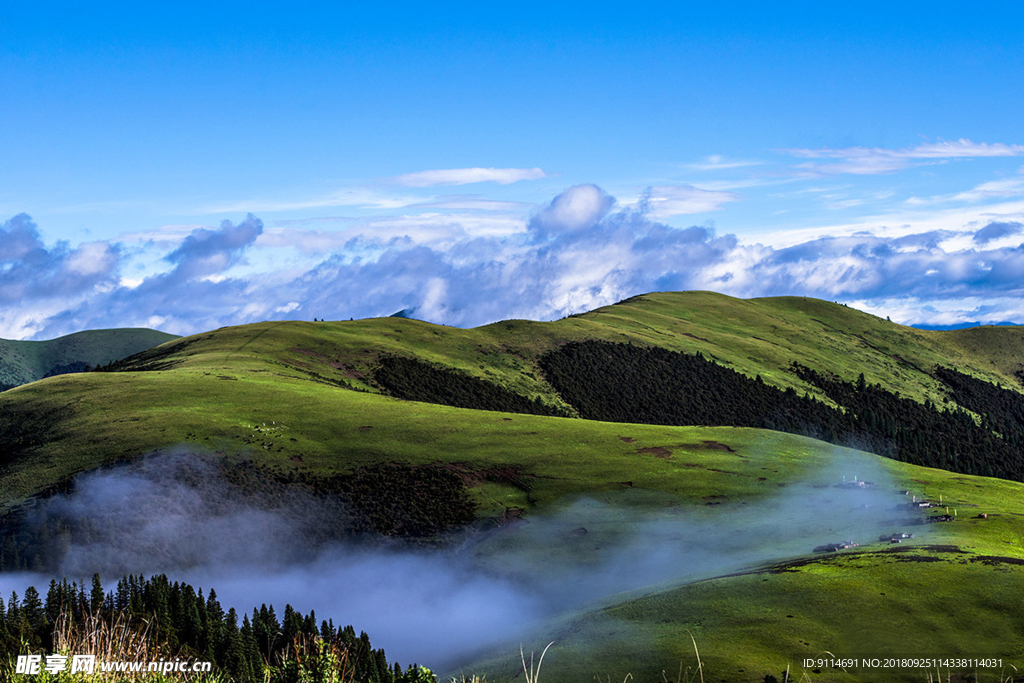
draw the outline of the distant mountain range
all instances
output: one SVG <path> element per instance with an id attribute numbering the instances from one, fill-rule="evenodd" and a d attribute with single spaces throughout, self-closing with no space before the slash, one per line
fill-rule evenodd
<path id="1" fill-rule="evenodd" d="M 85 331 L 45 341 L 30 341 L 0 340 L 0 391 L 56 375 L 81 372 L 87 369 L 119 360 L 178 337 L 167 333 L 145 328 L 123 328 Z"/>

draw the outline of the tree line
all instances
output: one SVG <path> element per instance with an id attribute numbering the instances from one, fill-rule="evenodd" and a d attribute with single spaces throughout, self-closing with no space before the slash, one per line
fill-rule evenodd
<path id="1" fill-rule="evenodd" d="M 241 617 L 233 607 L 225 611 L 212 587 L 207 596 L 187 583 L 170 581 L 166 576 L 125 575 L 113 591 L 105 591 L 98 573 L 87 590 L 85 583 L 52 580 L 44 600 L 35 587 L 28 587 L 20 598 L 15 591 L 6 601 L 0 598 L 0 660 L 12 661 L 17 654 L 53 652 L 55 629 L 94 629 L 119 623 L 137 631 L 145 630 L 147 640 L 161 656 L 210 662 L 236 683 L 318 681 L 331 678 L 322 666 L 325 657 L 321 657 L 319 675 L 309 676 L 310 659 L 302 660 L 303 648 L 335 653 L 335 666 L 345 670 L 347 680 L 371 683 L 423 683 L 425 670 L 415 664 L 403 670 L 399 663 L 389 663 L 383 649 L 374 649 L 365 631 L 357 635 L 353 626 L 335 626 L 332 619 L 318 622 L 314 611 L 304 615 L 287 604 L 280 619 L 272 606 L 264 605 Z"/>

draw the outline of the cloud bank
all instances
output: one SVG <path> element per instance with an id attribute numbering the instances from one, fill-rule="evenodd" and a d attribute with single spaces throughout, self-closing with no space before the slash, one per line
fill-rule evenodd
<path id="1" fill-rule="evenodd" d="M 729 201 L 728 195 L 685 187 L 652 187 L 635 203 L 623 205 L 597 185 L 585 184 L 568 188 L 524 218 L 510 213 L 423 214 L 347 222 L 337 229 L 312 231 L 290 225 L 269 230 L 252 214 L 237 224 L 225 220 L 218 228 L 195 228 L 176 242 L 148 242 L 170 269 L 132 280 L 128 273 L 134 245 L 112 242 L 46 245 L 29 217 L 21 213 L 0 226 L 0 337 L 44 339 L 92 327 L 149 326 L 180 334 L 268 319 L 341 319 L 382 316 L 407 308 L 430 322 L 472 327 L 507 318 L 554 319 L 651 291 L 702 289 L 740 297 L 799 295 L 842 301 L 902 322 L 944 324 L 971 321 L 1024 321 L 1024 232 L 1020 229 L 1024 208 L 1009 204 L 1003 213 L 960 213 L 937 229 L 934 222 L 916 232 L 912 226 L 864 225 L 782 246 L 740 240 L 708 226 L 671 227 L 660 220 L 688 204 Z"/>

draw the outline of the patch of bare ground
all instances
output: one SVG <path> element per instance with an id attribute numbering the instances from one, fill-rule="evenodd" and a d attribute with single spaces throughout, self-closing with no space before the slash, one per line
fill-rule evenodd
<path id="1" fill-rule="evenodd" d="M 314 359 L 320 363 L 339 371 L 340 374 L 351 379 L 363 380 L 365 375 L 356 371 L 350 366 L 338 360 L 334 360 L 320 353 L 308 349 L 296 347 L 292 347 L 290 351 L 301 354 L 307 357 Z M 305 363 L 293 361 L 293 365 L 309 371 L 313 370 L 315 366 Z"/>
<path id="2" fill-rule="evenodd" d="M 672 456 L 672 452 L 669 448 L 663 447 L 646 447 L 637 449 L 636 453 L 653 455 L 658 458 L 664 459 L 668 459 Z"/>
<path id="3" fill-rule="evenodd" d="M 507 465 L 481 469 L 474 468 L 465 463 L 445 463 L 442 467 L 460 477 L 467 488 L 477 487 L 486 483 L 492 483 L 511 486 L 520 490 L 527 492 L 532 489 L 531 479 L 537 479 L 536 475 L 525 473 L 516 465 Z"/>

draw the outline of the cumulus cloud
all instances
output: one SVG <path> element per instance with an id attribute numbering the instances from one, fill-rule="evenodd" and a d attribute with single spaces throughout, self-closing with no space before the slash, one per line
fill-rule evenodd
<path id="1" fill-rule="evenodd" d="M 101 242 L 84 243 L 73 249 L 64 241 L 48 247 L 41 238 L 37 227 L 28 215 L 20 214 L 0 225 L 0 334 L 5 337 L 19 338 L 32 334 L 49 315 L 67 305 L 79 302 L 92 295 L 100 295 L 116 286 L 118 275 L 119 250 L 116 246 Z"/>
<path id="2" fill-rule="evenodd" d="M 594 226 L 610 211 L 614 204 L 614 199 L 594 184 L 584 184 L 571 187 L 557 196 L 532 219 L 531 226 L 538 234 L 543 236 L 565 232 L 582 230 Z"/>
<path id="3" fill-rule="evenodd" d="M 974 241 L 980 244 L 985 244 L 994 240 L 1020 233 L 1024 225 L 1018 222 L 992 222 L 985 227 L 977 231 L 973 237 Z"/>
<path id="4" fill-rule="evenodd" d="M 262 221 L 250 214 L 246 219 L 237 225 L 224 220 L 218 230 L 201 229 L 191 232 L 177 249 L 168 254 L 166 259 L 175 264 L 174 276 L 189 279 L 213 275 L 221 272 L 238 262 L 244 249 L 252 244 L 263 231 Z"/>
<path id="5" fill-rule="evenodd" d="M 533 180 L 547 177 L 544 171 L 539 168 L 476 168 L 469 168 L 432 170 L 423 171 L 397 176 L 394 180 L 397 184 L 410 187 L 450 186 L 486 182 L 493 182 L 504 185 L 524 180 Z"/>

